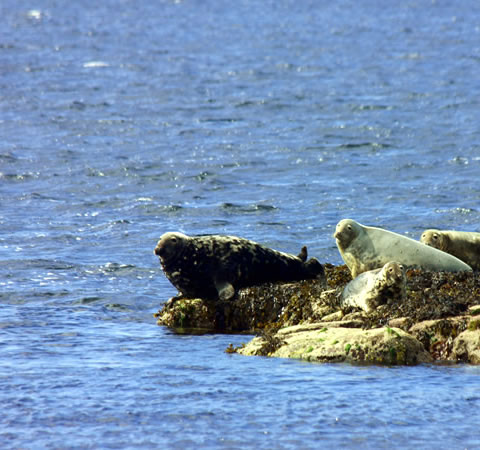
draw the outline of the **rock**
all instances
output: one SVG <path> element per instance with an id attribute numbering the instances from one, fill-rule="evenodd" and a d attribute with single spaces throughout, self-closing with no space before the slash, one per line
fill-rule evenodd
<path id="1" fill-rule="evenodd" d="M 255 338 L 242 349 L 236 351 L 244 355 L 258 355 L 289 358 L 295 358 L 318 362 L 329 362 L 372 363 L 384 365 L 410 365 L 431 362 L 432 358 L 424 348 L 421 343 L 410 335 L 399 329 L 386 327 L 369 330 L 362 330 L 355 328 L 333 327 L 328 323 L 319 323 L 286 328 L 281 330 L 268 340 L 263 337 Z"/>
<path id="2" fill-rule="evenodd" d="M 212 302 L 201 299 L 183 299 L 172 303 L 168 307 L 164 307 L 162 311 L 154 315 L 157 319 L 157 324 L 162 325 L 166 325 L 172 328 L 205 329 L 212 329 L 212 324 L 216 324 L 216 310 Z"/>
<path id="3" fill-rule="evenodd" d="M 407 296 L 400 304 L 385 304 L 368 313 L 351 306 L 342 308 L 339 299 L 342 289 L 352 279 L 348 267 L 325 264 L 327 286 L 315 280 L 292 283 L 272 283 L 239 290 L 235 300 L 224 302 L 182 298 L 172 302 L 167 302 L 156 315 L 159 324 L 189 332 L 200 329 L 204 331 L 263 333 L 262 338 L 256 338 L 246 346 L 245 353 L 278 356 L 282 355 L 281 348 L 289 356 L 293 344 L 297 345 L 294 357 L 318 361 L 374 361 L 386 364 L 413 364 L 417 361 L 426 361 L 425 352 L 429 352 L 434 361 L 466 361 L 476 364 L 478 351 L 475 347 L 475 335 L 464 332 L 480 330 L 480 272 L 442 273 L 407 270 Z M 332 339 L 328 342 L 339 341 L 335 346 L 320 343 L 319 337 L 314 345 L 308 333 L 319 333 L 323 328 Z M 394 336 L 388 342 L 384 330 L 395 330 L 400 336 L 396 348 Z M 423 346 L 423 354 L 417 347 L 419 342 Z M 306 341 L 301 345 L 302 333 Z M 419 356 L 413 356 L 417 349 Z"/>
<path id="4" fill-rule="evenodd" d="M 475 304 L 477 305 L 473 305 L 468 308 L 468 313 L 472 315 L 476 315 L 480 314 L 480 304 Z"/>
<path id="5" fill-rule="evenodd" d="M 476 330 L 480 329 L 480 312 L 475 316 L 469 318 L 468 323 L 467 325 L 469 330 Z"/>
<path id="6" fill-rule="evenodd" d="M 409 333 L 421 342 L 427 351 L 437 360 L 441 360 L 445 361 L 451 359 L 453 344 L 455 339 L 460 333 L 466 329 L 469 318 L 466 316 L 460 316 L 451 318 L 435 320 L 429 320 L 420 322 L 414 325 L 409 329 Z"/>
<path id="7" fill-rule="evenodd" d="M 298 323 L 316 316 L 312 309 L 312 305 L 317 305 L 324 288 L 323 282 L 316 280 L 310 280 L 293 283 L 268 283 L 263 285 L 240 289 L 235 300 L 222 302 L 212 300 L 180 298 L 174 301 L 168 301 L 159 312 L 155 314 L 158 324 L 174 328 L 201 328 L 215 331 L 252 332 L 258 329 L 265 329 Z M 323 311 L 333 311 L 333 307 L 325 305 Z"/>
<path id="8" fill-rule="evenodd" d="M 407 317 L 400 317 L 402 318 L 397 318 L 389 320 L 388 322 L 388 326 L 390 327 L 399 328 L 405 331 L 408 331 L 411 326 L 413 325 L 413 321 L 411 318 Z"/>
<path id="9" fill-rule="evenodd" d="M 455 361 L 480 365 L 480 329 L 469 330 L 469 329 L 462 332 L 454 341 L 452 352 L 452 357 Z"/>
<path id="10" fill-rule="evenodd" d="M 344 315 L 342 311 L 336 311 L 336 312 L 323 316 L 321 320 L 325 322 L 327 322 L 338 321 L 342 319 Z"/>

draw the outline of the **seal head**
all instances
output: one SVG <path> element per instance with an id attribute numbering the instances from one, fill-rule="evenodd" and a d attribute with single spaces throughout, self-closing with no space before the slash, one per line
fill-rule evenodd
<path id="1" fill-rule="evenodd" d="M 183 249 L 187 246 L 189 237 L 182 233 L 176 232 L 169 232 L 164 234 L 158 242 L 155 248 L 154 253 L 159 256 L 162 261 L 166 262 L 172 259 L 181 256 Z"/>
<path id="2" fill-rule="evenodd" d="M 406 278 L 403 266 L 395 262 L 391 261 L 384 265 L 382 268 L 364 272 L 348 283 L 341 294 L 341 302 L 342 306 L 351 306 L 360 308 L 367 312 L 371 312 L 379 306 L 383 304 L 402 301 L 406 296 Z"/>
<path id="3" fill-rule="evenodd" d="M 343 250 L 347 249 L 354 240 L 356 238 L 361 234 L 362 230 L 358 223 L 353 220 L 349 219 L 343 219 L 337 224 L 335 233 L 333 237 L 336 239 L 337 246 Z"/>
<path id="4" fill-rule="evenodd" d="M 428 229 L 422 233 L 420 241 L 427 245 L 452 255 L 469 265 L 476 271 L 480 271 L 480 233 L 476 232 L 472 232 L 449 230 L 444 230 Z"/>
<path id="5" fill-rule="evenodd" d="M 425 230 L 421 237 L 421 242 L 425 244 L 443 251 L 447 251 L 447 241 L 446 236 L 437 230 Z"/>

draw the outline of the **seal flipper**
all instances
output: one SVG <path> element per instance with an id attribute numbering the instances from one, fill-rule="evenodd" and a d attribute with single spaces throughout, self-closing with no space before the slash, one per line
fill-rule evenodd
<path id="1" fill-rule="evenodd" d="M 218 296 L 220 300 L 224 301 L 229 300 L 234 297 L 235 293 L 235 290 L 232 284 L 227 281 L 225 281 L 215 280 L 215 286 L 218 292 Z"/>
<path id="2" fill-rule="evenodd" d="M 308 257 L 308 253 L 307 248 L 306 246 L 303 246 L 300 252 L 297 256 L 302 262 L 306 262 Z"/>
<path id="3" fill-rule="evenodd" d="M 176 301 L 184 298 L 184 296 L 180 291 L 179 294 L 175 296 L 170 298 L 170 299 L 165 302 L 164 306 L 167 307 L 172 307 L 173 305 Z"/>

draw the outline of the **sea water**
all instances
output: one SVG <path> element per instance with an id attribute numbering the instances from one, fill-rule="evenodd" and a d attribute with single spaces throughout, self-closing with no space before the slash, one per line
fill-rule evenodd
<path id="1" fill-rule="evenodd" d="M 0 6 L 0 448 L 399 448 L 480 448 L 480 368 L 468 365 L 454 366 L 383 367 L 322 364 L 225 354 L 226 347 L 251 340 L 247 335 L 181 335 L 156 325 L 153 315 L 175 291 L 163 275 L 153 251 L 158 237 L 166 231 L 235 234 L 296 255 L 304 244 L 321 262 L 342 263 L 332 235 L 337 221 L 350 217 L 364 224 L 382 227 L 418 239 L 423 229 L 432 227 L 480 231 L 480 21 L 480 4 L 475 1 L 297 1 L 209 0 L 68 2 L 2 0 Z"/>

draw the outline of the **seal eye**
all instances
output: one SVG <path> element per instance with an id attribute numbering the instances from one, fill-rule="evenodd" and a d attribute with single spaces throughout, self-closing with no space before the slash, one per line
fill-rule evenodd
<path id="1" fill-rule="evenodd" d="M 435 240 L 439 239 L 438 238 L 438 235 L 437 234 L 433 234 L 432 238 Z"/>
<path id="2" fill-rule="evenodd" d="M 348 225 L 347 228 L 350 232 L 352 230 L 352 226 L 350 225 Z"/>

